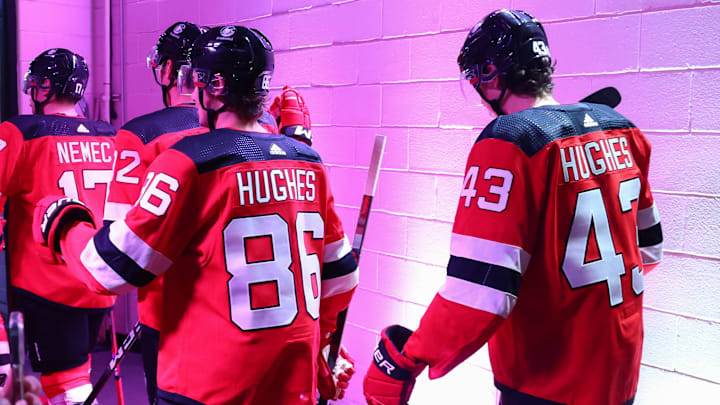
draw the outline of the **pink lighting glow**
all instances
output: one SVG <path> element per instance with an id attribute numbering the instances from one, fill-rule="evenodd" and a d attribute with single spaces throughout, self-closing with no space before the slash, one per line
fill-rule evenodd
<path id="1" fill-rule="evenodd" d="M 359 368 L 344 404 L 364 404 L 361 378 L 368 366 L 379 330 L 393 322 L 415 328 L 424 310 L 444 280 L 452 223 L 469 146 L 492 117 L 485 109 L 469 106 L 459 90 L 456 57 L 468 29 L 481 17 L 497 8 L 522 8 L 536 15 L 546 26 L 553 58 L 557 61 L 555 94 L 560 102 L 570 103 L 603 86 L 614 85 L 624 94 L 619 110 L 643 130 L 654 146 L 650 179 L 663 221 L 666 249 L 664 262 L 645 279 L 645 345 L 636 405 L 706 402 L 720 397 L 720 202 L 720 118 L 720 0 L 562 0 L 550 1 L 528 0 L 343 0 L 125 0 L 113 2 L 113 93 L 118 94 L 116 128 L 132 118 L 163 106 L 159 91 L 143 59 L 161 32 L 174 21 L 187 20 L 203 25 L 238 24 L 259 28 L 272 40 L 277 54 L 272 98 L 286 83 L 298 88 L 308 102 L 313 120 L 315 145 L 329 169 L 338 208 L 348 234 L 353 234 L 374 134 L 387 135 L 387 146 L 361 264 L 361 284 L 350 307 L 344 342 Z M 96 112 L 103 92 L 104 49 L 103 0 L 19 0 L 20 72 L 24 72 L 31 59 L 49 47 L 67 47 L 87 57 L 92 77 L 87 99 Z M 446 377 L 428 382 L 426 373 L 418 380 L 412 404 L 495 404 L 495 391 L 485 348 Z M 21 112 L 29 113 L 28 99 L 21 95 Z"/>

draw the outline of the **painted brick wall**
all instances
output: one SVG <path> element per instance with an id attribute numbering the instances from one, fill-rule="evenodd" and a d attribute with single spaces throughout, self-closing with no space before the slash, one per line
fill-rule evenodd
<path id="1" fill-rule="evenodd" d="M 316 146 L 328 165 L 339 210 L 349 234 L 353 232 L 373 137 L 376 132 L 388 136 L 388 145 L 362 263 L 361 285 L 350 310 L 345 342 L 355 357 L 361 374 L 367 367 L 379 330 L 392 322 L 415 327 L 443 279 L 454 209 L 461 186 L 463 165 L 473 139 L 491 118 L 486 111 L 471 106 L 460 94 L 455 56 L 469 27 L 490 11 L 501 7 L 525 8 L 544 22 L 557 63 L 556 96 L 562 102 L 571 102 L 602 86 L 615 85 L 625 96 L 619 109 L 645 131 L 654 148 L 650 178 L 663 220 L 667 248 L 664 262 L 646 278 L 646 337 L 637 404 L 688 403 L 720 397 L 720 236 L 720 171 L 715 161 L 720 145 L 719 101 L 720 84 L 720 33 L 715 24 L 720 18 L 720 2 L 707 0 L 500 0 L 484 1 L 388 0 L 144 1 L 125 1 L 113 13 L 126 24 L 117 30 L 115 55 L 123 55 L 125 65 L 116 64 L 117 89 L 123 98 L 118 124 L 162 105 L 158 89 L 144 65 L 144 56 L 162 30 L 176 20 L 184 19 L 208 25 L 238 23 L 258 28 L 269 36 L 277 51 L 274 93 L 287 83 L 299 88 L 309 102 L 313 118 Z M 495 397 L 485 348 L 446 377 L 429 383 L 424 375 L 416 387 L 413 403 L 494 403 Z M 362 404 L 361 381 L 357 376 L 344 403 Z"/>

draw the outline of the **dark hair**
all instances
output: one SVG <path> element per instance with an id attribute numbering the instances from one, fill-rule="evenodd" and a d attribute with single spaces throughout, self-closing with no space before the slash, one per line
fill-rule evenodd
<path id="1" fill-rule="evenodd" d="M 552 76 L 554 71 L 555 65 L 550 58 L 546 57 L 538 58 L 530 62 L 525 67 L 516 66 L 504 77 L 509 90 L 515 94 L 521 95 L 540 96 L 544 94 L 551 94 L 554 87 Z"/>
<path id="2" fill-rule="evenodd" d="M 55 94 L 55 100 L 59 102 L 64 102 L 76 104 L 81 100 L 73 96 L 66 94 Z"/>
<path id="3" fill-rule="evenodd" d="M 265 109 L 266 96 L 262 94 L 247 94 L 234 93 L 227 96 L 225 101 L 229 109 L 239 116 L 244 121 L 256 121 L 261 117 Z"/>

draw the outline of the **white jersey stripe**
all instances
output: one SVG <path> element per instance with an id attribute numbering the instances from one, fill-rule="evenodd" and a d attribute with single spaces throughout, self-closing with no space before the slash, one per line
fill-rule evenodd
<path id="1" fill-rule="evenodd" d="M 104 208 L 104 220 L 112 221 L 116 221 L 123 220 L 128 212 L 133 208 L 132 204 L 117 203 L 111 202 L 106 202 Z"/>
<path id="2" fill-rule="evenodd" d="M 660 262 L 663 256 L 662 242 L 655 245 L 646 247 L 640 247 L 640 251 L 643 264 L 647 265 L 654 264 Z"/>
<path id="3" fill-rule="evenodd" d="M 321 298 L 326 298 L 349 291 L 358 285 L 359 281 L 359 273 L 357 269 L 356 270 L 343 276 L 325 280 L 322 281 L 321 286 Z"/>
<path id="4" fill-rule="evenodd" d="M 516 296 L 487 286 L 474 283 L 450 276 L 448 276 L 444 284 L 441 288 L 438 293 L 444 298 L 462 305 L 487 312 L 507 318 L 514 307 L 517 300 Z"/>
<path id="5" fill-rule="evenodd" d="M 133 232 L 130 229 L 125 222 L 122 220 L 114 222 L 110 225 L 109 238 L 113 245 L 129 257 L 141 268 L 156 275 L 160 275 L 172 265 L 172 261 L 161 253 L 155 250 Z"/>
<path id="6" fill-rule="evenodd" d="M 349 243 L 348 237 L 344 234 L 342 238 L 338 241 L 326 244 L 324 248 L 323 263 L 327 263 L 336 261 L 342 259 L 346 255 L 351 252 L 352 249 Z"/>
<path id="7" fill-rule="evenodd" d="M 519 247 L 488 240 L 455 233 L 451 233 L 451 241 L 450 254 L 455 256 L 504 267 L 518 272 L 523 274 L 530 260 L 530 254 Z"/>
<path id="8" fill-rule="evenodd" d="M 94 239 L 90 239 L 80 256 L 80 260 L 84 266 L 96 280 L 106 289 L 117 294 L 121 294 L 130 291 L 135 287 L 122 278 L 119 274 L 106 263 L 98 253 L 95 246 Z"/>
<path id="9" fill-rule="evenodd" d="M 644 209 L 638 210 L 637 219 L 637 225 L 639 230 L 647 229 L 659 223 L 660 219 L 659 213 L 655 204 L 649 207 Z"/>

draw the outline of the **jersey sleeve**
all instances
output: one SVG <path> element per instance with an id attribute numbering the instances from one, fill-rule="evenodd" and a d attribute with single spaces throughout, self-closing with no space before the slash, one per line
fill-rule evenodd
<path id="1" fill-rule="evenodd" d="M 465 176 L 451 236 L 450 256 L 445 282 L 421 320 L 420 326 L 405 345 L 405 352 L 410 357 L 430 364 L 430 378 L 441 377 L 481 347 L 509 315 L 514 308 L 524 273 L 529 263 L 537 234 L 545 183 L 542 171 L 532 167 L 535 163 L 521 149 L 511 142 L 481 137 L 471 150 L 465 172 Z"/>
<path id="2" fill-rule="evenodd" d="M 638 245 L 640 249 L 644 273 L 648 272 L 658 265 L 662 258 L 663 252 L 663 237 L 659 213 L 652 194 L 648 178 L 651 150 L 651 146 L 649 142 L 639 129 L 635 129 L 632 151 L 641 173 L 641 187 L 638 205 L 637 223 L 638 231 Z"/>
<path id="3" fill-rule="evenodd" d="M 335 330 L 338 313 L 348 307 L 359 281 L 358 265 L 347 236 L 344 232 L 341 221 L 335 210 L 333 197 L 328 188 L 327 211 L 325 222 L 325 234 L 321 280 L 320 324 L 322 337 L 326 337 Z"/>
<path id="4" fill-rule="evenodd" d="M 113 168 L 112 178 L 105 203 L 104 220 L 109 221 L 122 220 L 138 198 L 142 186 L 141 182 L 144 178 L 145 171 L 150 162 L 142 157 L 144 146 L 142 140 L 134 133 L 126 129 L 120 129 L 116 135 L 115 142 L 117 154 Z"/>
<path id="5" fill-rule="evenodd" d="M 24 139 L 22 133 L 16 126 L 7 121 L 0 124 L 0 197 L 16 194 L 20 182 L 18 178 L 21 174 L 17 169 L 23 150 Z"/>
<path id="6" fill-rule="evenodd" d="M 185 155 L 175 150 L 169 150 L 157 158 L 148 169 L 143 191 L 136 206 L 132 208 L 124 219 L 103 225 L 81 249 L 69 241 L 61 242 L 64 256 L 75 272 L 85 272 L 91 276 L 91 280 L 86 282 L 90 287 L 101 292 L 120 294 L 137 287 L 145 286 L 167 270 L 181 254 L 197 228 L 199 206 L 193 190 L 197 182 L 198 174 L 193 162 Z M 77 224 L 62 240 L 77 237 Z"/>

